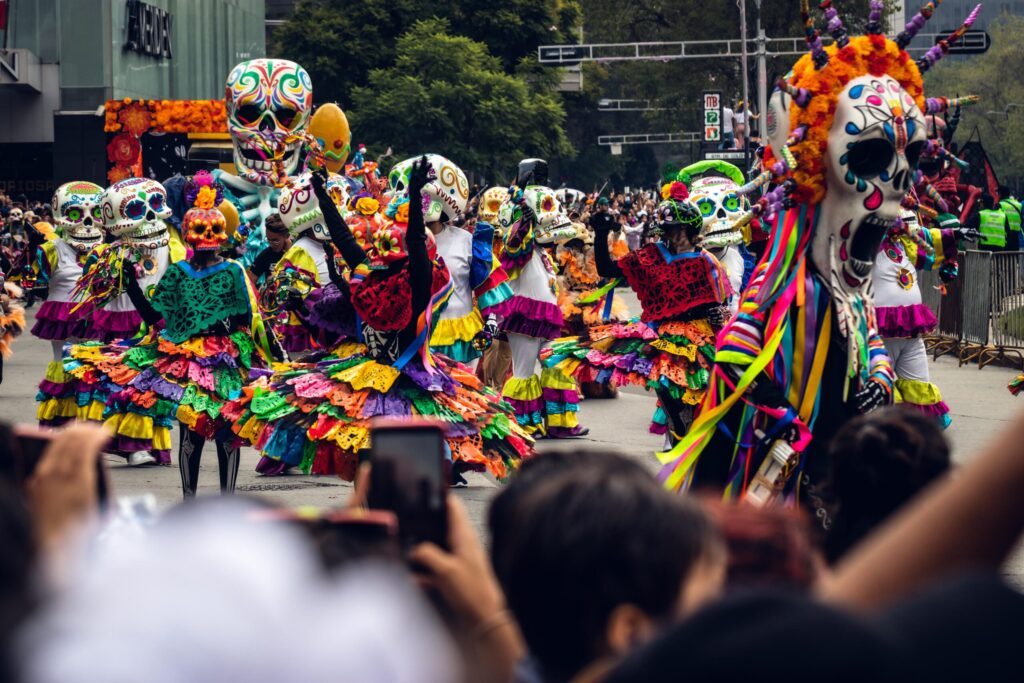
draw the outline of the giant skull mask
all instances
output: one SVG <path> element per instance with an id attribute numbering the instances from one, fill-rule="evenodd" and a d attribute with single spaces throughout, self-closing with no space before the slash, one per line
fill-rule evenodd
<path id="1" fill-rule="evenodd" d="M 301 135 L 307 127 L 312 106 L 312 85 L 309 75 L 303 67 L 291 61 L 274 59 L 255 59 L 238 64 L 231 72 L 226 82 L 226 104 L 228 129 L 234 145 L 234 161 L 239 175 L 254 184 L 279 187 L 300 168 Z"/>
<path id="2" fill-rule="evenodd" d="M 166 233 L 167 227 L 164 221 L 173 215 L 166 201 L 166 191 L 162 184 L 154 180 L 146 178 L 131 178 L 114 183 L 104 192 L 101 202 L 102 215 L 105 229 L 114 236 L 129 240 L 142 240 Z"/>
<path id="3" fill-rule="evenodd" d="M 428 153 L 427 157 L 429 181 L 423 190 L 422 204 L 424 221 L 428 223 L 441 220 L 446 223 L 452 223 L 465 211 L 469 197 L 469 183 L 463 171 L 451 161 L 439 155 Z M 408 193 L 408 184 L 413 164 L 421 157 L 415 157 L 401 162 L 392 169 L 388 177 L 389 190 L 393 197 L 402 197 Z"/>
<path id="4" fill-rule="evenodd" d="M 79 253 L 85 253 L 99 244 L 103 236 L 102 227 L 102 211 L 100 204 L 104 189 L 93 183 L 82 181 L 72 181 L 57 188 L 51 203 L 54 214 L 54 222 L 59 229 L 63 231 L 64 240 Z"/>
<path id="5" fill-rule="evenodd" d="M 900 214 L 900 200 L 911 187 L 918 160 L 926 142 L 924 116 L 911 96 L 891 76 L 866 76 L 851 79 L 839 97 L 825 157 L 827 192 L 821 204 L 818 228 L 814 234 L 811 249 L 812 261 L 819 272 L 832 280 L 833 285 L 851 293 L 866 288 L 882 240 Z"/>
<path id="6" fill-rule="evenodd" d="M 562 243 L 576 236 L 576 230 L 551 187 L 532 185 L 523 189 L 523 200 L 532 210 L 537 219 L 534 227 L 535 239 L 538 244 Z M 503 203 L 499 212 L 499 224 L 503 232 L 507 232 L 522 216 L 522 207 L 508 199 Z"/>

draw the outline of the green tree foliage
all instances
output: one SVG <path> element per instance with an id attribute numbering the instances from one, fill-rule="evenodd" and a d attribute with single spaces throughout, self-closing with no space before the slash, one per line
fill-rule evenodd
<path id="1" fill-rule="evenodd" d="M 391 146 L 397 159 L 428 151 L 448 156 L 465 168 L 485 174 L 491 181 L 507 181 L 518 160 L 534 154 L 554 158 L 573 153 L 563 129 L 565 113 L 559 98 L 549 90 L 548 84 L 505 72 L 501 60 L 489 53 L 487 46 L 464 36 L 452 35 L 447 20 L 433 18 L 417 22 L 395 42 L 396 57 L 393 66 L 370 71 L 367 86 L 352 88 L 351 120 L 358 139 L 379 150 Z"/>
<path id="2" fill-rule="evenodd" d="M 1024 94 L 1021 77 L 1024 72 L 1024 46 L 1019 39 L 1024 29 L 1024 17 L 1005 15 L 988 27 L 992 40 L 992 45 L 988 52 L 956 61 L 947 58 L 926 75 L 926 94 L 933 96 L 979 95 L 982 99 L 978 104 L 965 108 L 955 141 L 962 143 L 977 132 L 1000 179 L 1004 182 L 1015 180 L 1018 185 L 1024 174 Z"/>
<path id="3" fill-rule="evenodd" d="M 469 0 L 442 3 L 417 0 L 298 0 L 291 19 L 274 33 L 270 54 L 302 64 L 310 72 L 317 102 L 335 101 L 345 108 L 349 104 L 352 87 L 367 85 L 371 70 L 391 66 L 395 61 L 397 37 L 404 34 L 418 21 L 433 17 L 448 19 L 452 35 L 463 35 L 486 44 L 507 71 L 513 71 L 522 59 L 535 55 L 538 44 L 570 42 L 579 23 L 580 9 L 575 0 L 504 0 L 500 2 Z"/>

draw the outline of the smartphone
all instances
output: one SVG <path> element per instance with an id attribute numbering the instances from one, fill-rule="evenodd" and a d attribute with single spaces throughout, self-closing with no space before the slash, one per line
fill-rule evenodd
<path id="1" fill-rule="evenodd" d="M 33 475 L 46 449 L 57 432 L 28 425 L 17 425 L 12 428 L 12 433 L 16 446 L 14 466 L 14 474 L 18 488 L 23 488 Z M 101 508 L 105 507 L 108 499 L 108 487 L 106 470 L 102 457 L 98 455 L 96 461 L 97 500 Z"/>
<path id="2" fill-rule="evenodd" d="M 409 549 L 419 543 L 429 541 L 443 548 L 448 547 L 447 502 L 447 484 L 444 434 L 440 424 L 424 420 L 396 421 L 392 420 L 375 421 L 371 431 L 371 468 L 368 504 L 371 509 L 391 510 L 397 516 L 399 540 L 403 549 Z"/>

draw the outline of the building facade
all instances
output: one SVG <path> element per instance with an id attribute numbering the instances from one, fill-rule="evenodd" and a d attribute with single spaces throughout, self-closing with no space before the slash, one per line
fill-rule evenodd
<path id="1" fill-rule="evenodd" d="M 109 99 L 214 99 L 223 97 L 224 80 L 232 67 L 242 60 L 265 56 L 265 0 L 8 0 L 0 62 L 0 190 L 47 200 L 56 185 L 71 179 L 86 179 L 106 185 L 106 163 L 102 105 Z"/>

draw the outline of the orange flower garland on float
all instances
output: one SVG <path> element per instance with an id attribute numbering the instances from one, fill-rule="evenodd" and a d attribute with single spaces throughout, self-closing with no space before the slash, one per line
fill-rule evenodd
<path id="1" fill-rule="evenodd" d="M 848 46 L 839 49 L 833 44 L 824 48 L 829 57 L 828 66 L 820 70 L 816 69 L 811 54 L 804 55 L 795 64 L 790 82 L 794 87 L 807 89 L 812 96 L 807 107 L 803 108 L 794 103 L 790 107 L 791 132 L 800 126 L 807 126 L 804 139 L 792 147 L 792 151 L 799 160 L 797 168 L 787 174 L 798 184 L 792 196 L 797 202 L 819 204 L 825 194 L 824 156 L 827 148 L 827 140 L 832 127 L 839 94 L 851 80 L 861 76 L 889 76 L 896 79 L 917 104 L 921 111 L 925 110 L 922 76 L 915 62 L 893 42 L 880 35 L 866 35 L 850 38 Z M 771 168 L 767 158 L 764 166 Z"/>
<path id="2" fill-rule="evenodd" d="M 112 133 L 127 131 L 138 137 L 147 132 L 176 133 L 227 133 L 226 109 L 223 100 L 134 100 L 127 98 L 123 100 L 111 100 L 105 104 L 105 132 Z"/>

